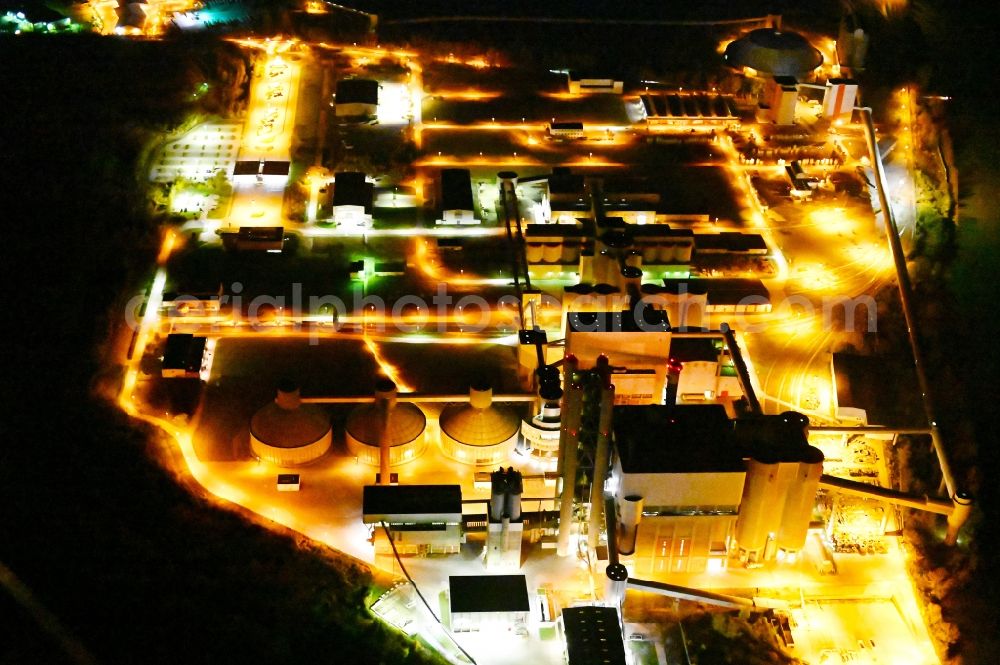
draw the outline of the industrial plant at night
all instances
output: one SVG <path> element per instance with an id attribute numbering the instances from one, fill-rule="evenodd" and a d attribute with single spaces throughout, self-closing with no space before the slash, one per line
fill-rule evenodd
<path id="1" fill-rule="evenodd" d="M 61 441 L 93 436 L 80 460 L 96 454 L 86 499 L 41 501 L 23 517 L 41 529 L 64 504 L 80 512 L 125 493 L 100 527 L 66 515 L 64 539 L 94 533 L 130 560 L 90 617 L 49 587 L 30 537 L 0 556 L 0 572 L 26 634 L 71 662 L 143 662 L 131 639 L 107 646 L 96 636 L 136 587 L 136 635 L 184 662 L 271 659 L 339 662 L 331 653 L 360 662 L 531 665 L 746 663 L 986 663 L 991 642 L 969 632 L 977 580 L 989 579 L 979 550 L 993 496 L 967 377 L 990 367 L 955 312 L 966 304 L 964 257 L 990 246 L 966 237 L 957 217 L 989 200 L 963 141 L 949 131 L 951 62 L 904 69 L 903 29 L 922 35 L 929 53 L 947 42 L 928 17 L 949 15 L 932 0 L 731 7 L 541 8 L 396 7 L 384 2 L 126 2 L 83 0 L 40 9 L 5 2 L 0 39 L 43 63 L 46 44 L 104 52 L 105 79 L 132 67 L 150 89 L 104 115 L 101 92 L 59 131 L 93 122 L 103 155 L 73 177 L 114 179 L 106 215 L 83 206 L 75 242 L 89 267 L 48 281 L 47 289 L 103 288 L 107 295 L 55 296 L 61 307 L 107 309 L 80 339 L 81 398 L 104 406 L 65 409 L 108 425 L 67 427 Z M 101 547 L 80 545 L 82 590 L 116 566 Z M 234 618 L 215 646 L 174 645 L 187 620 L 209 635 L 230 611 Z M 267 635 L 249 615 L 270 596 L 292 632 Z M 97 466 L 125 435 L 142 442 L 118 468 Z M 50 662 L 28 642 L 4 652 L 15 662 Z M 202 606 L 186 585 L 187 574 L 221 599 Z M 159 534 L 132 537 L 126 509 Z M 154 635 L 160 599 L 179 610 Z M 162 537 L 155 574 L 140 567 Z M 162 473 L 170 491 L 140 488 Z"/>

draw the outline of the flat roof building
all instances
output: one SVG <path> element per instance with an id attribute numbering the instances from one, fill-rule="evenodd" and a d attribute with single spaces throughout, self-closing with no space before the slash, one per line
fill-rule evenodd
<path id="1" fill-rule="evenodd" d="M 164 378 L 199 378 L 201 370 L 206 347 L 206 338 L 183 333 L 168 334 L 164 350 L 161 373 Z"/>
<path id="2" fill-rule="evenodd" d="M 279 252 L 283 249 L 284 227 L 239 227 L 238 232 L 221 232 L 224 248 L 239 251 L 260 251 Z"/>
<path id="3" fill-rule="evenodd" d="M 592 93 L 608 93 L 623 94 L 623 81 L 614 76 L 576 70 L 567 71 L 568 89 L 571 94 Z"/>
<path id="4" fill-rule="evenodd" d="M 472 187 L 471 175 L 469 169 L 442 169 L 440 175 L 440 207 L 442 212 L 439 224 L 476 224 L 480 221 L 476 218 Z"/>
<path id="5" fill-rule="evenodd" d="M 337 82 L 336 89 L 335 112 L 338 117 L 375 116 L 379 99 L 379 84 L 376 80 L 364 79 L 342 79 Z"/>
<path id="6" fill-rule="evenodd" d="M 560 618 L 560 625 L 566 645 L 566 665 L 626 665 L 627 661 L 618 611 L 615 607 L 595 606 L 564 608 Z"/>
<path id="7" fill-rule="evenodd" d="M 617 534 L 617 545 L 622 555 L 633 556 L 635 576 L 651 578 L 671 572 L 701 572 L 725 568 L 743 491 L 746 474 L 742 451 L 732 442 L 730 422 L 724 407 L 716 404 L 615 407 L 613 431 L 616 453 L 612 478 L 618 479 L 615 500 L 620 526 Z"/>
<path id="8" fill-rule="evenodd" d="M 456 632 L 478 631 L 483 629 L 502 630 L 516 630 L 525 628 L 530 614 L 530 606 L 525 575 L 475 575 L 471 576 L 449 576 L 449 596 L 452 630 Z"/>
<path id="9" fill-rule="evenodd" d="M 374 542 L 376 554 L 381 556 L 406 555 L 449 554 L 458 552 L 463 541 L 462 528 L 462 504 L 461 489 L 459 485 L 368 485 L 363 488 L 362 519 L 364 524 L 375 525 Z M 381 527 L 384 522 L 389 532 L 388 536 Z"/>
<path id="10" fill-rule="evenodd" d="M 374 195 L 374 183 L 368 182 L 364 173 L 356 172 L 340 172 L 335 174 L 333 201 L 333 210 L 334 222 L 339 225 L 358 227 L 370 226 L 372 222 Z"/>

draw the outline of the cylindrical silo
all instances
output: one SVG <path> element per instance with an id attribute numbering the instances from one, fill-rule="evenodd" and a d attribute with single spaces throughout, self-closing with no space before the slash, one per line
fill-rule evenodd
<path id="1" fill-rule="evenodd" d="M 659 254 L 657 245 L 653 242 L 647 241 L 639 245 L 642 253 L 643 261 L 646 264 L 654 264 L 658 263 Z"/>
<path id="2" fill-rule="evenodd" d="M 558 264 L 562 256 L 562 243 L 556 242 L 548 242 L 544 244 L 543 251 L 543 261 L 547 264 Z"/>
<path id="3" fill-rule="evenodd" d="M 505 497 L 507 489 L 507 476 L 505 471 L 502 467 L 491 473 L 491 494 L 489 506 L 489 518 L 491 522 L 500 522 L 504 515 L 505 507 Z"/>
<path id="4" fill-rule="evenodd" d="M 570 265 L 578 261 L 580 256 L 580 245 L 575 242 L 564 242 L 562 246 L 560 263 L 564 265 Z"/>
<path id="5" fill-rule="evenodd" d="M 736 537 L 742 558 L 752 562 L 762 560 L 769 536 L 775 531 L 779 523 L 775 517 L 783 503 L 779 479 L 779 464 L 777 460 L 767 460 L 749 459 L 744 490 L 736 526 Z"/>
<path id="6" fill-rule="evenodd" d="M 388 444 L 388 464 L 394 466 L 416 459 L 426 447 L 425 433 L 426 416 L 416 405 L 407 402 L 395 404 L 394 383 L 391 390 L 386 383 L 383 390 L 377 390 L 375 402 L 359 405 L 349 414 L 345 428 L 345 437 L 348 449 L 362 462 L 376 466 L 382 471 L 382 443 Z M 384 417 L 388 410 L 388 418 Z"/>
<path id="7" fill-rule="evenodd" d="M 330 448 L 332 441 L 331 425 L 328 417 L 321 407 L 310 404 L 302 405 L 298 387 L 292 382 L 283 382 L 279 386 L 275 400 L 262 408 L 252 417 L 249 428 L 251 451 L 260 460 L 284 467 L 291 467 L 307 464 L 323 456 Z"/>
<path id="8" fill-rule="evenodd" d="M 525 246 L 526 258 L 528 263 L 540 263 L 543 259 L 544 243 L 538 242 L 527 242 Z"/>
<path id="9" fill-rule="evenodd" d="M 619 553 L 623 555 L 630 555 L 634 553 L 635 549 L 638 527 L 641 521 L 644 502 L 643 497 L 635 495 L 624 496 L 619 504 L 620 524 L 618 545 Z"/>
<path id="10" fill-rule="evenodd" d="M 492 388 L 487 382 L 479 382 L 470 386 L 470 401 L 466 404 L 451 404 L 443 409 L 439 418 L 442 451 L 452 459 L 469 464 L 490 465 L 503 463 L 514 450 L 517 444 L 521 421 L 517 413 L 505 405 L 497 405 L 492 403 Z"/>
<path id="11" fill-rule="evenodd" d="M 787 555 L 797 553 L 805 545 L 808 529 L 812 516 L 815 499 L 823 469 L 824 455 L 820 449 L 808 445 L 799 464 L 796 476 L 793 480 L 787 494 L 777 539 L 778 548 Z"/>

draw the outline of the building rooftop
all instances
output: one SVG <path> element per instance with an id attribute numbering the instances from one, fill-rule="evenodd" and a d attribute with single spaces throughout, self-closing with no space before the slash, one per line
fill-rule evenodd
<path id="1" fill-rule="evenodd" d="M 573 332 L 591 333 L 596 332 L 667 332 L 671 329 L 666 311 L 646 307 L 638 314 L 633 308 L 623 312 L 571 312 L 567 314 L 568 329 Z"/>
<path id="2" fill-rule="evenodd" d="M 234 175 L 257 175 L 260 170 L 260 160 L 241 160 L 236 162 L 235 161 L 234 171 Z"/>
<path id="3" fill-rule="evenodd" d="M 270 175 L 287 176 L 290 171 L 290 161 L 264 161 L 261 171 L 262 175 Z"/>
<path id="4" fill-rule="evenodd" d="M 477 613 L 494 612 L 528 612 L 530 608 L 528 598 L 526 578 L 524 575 L 475 575 L 471 576 L 449 576 L 449 585 L 451 612 L 473 612 Z"/>
<path id="5" fill-rule="evenodd" d="M 446 210 L 474 210 L 472 192 L 471 175 L 469 169 L 442 169 L 441 174 L 441 209 Z"/>
<path id="6" fill-rule="evenodd" d="M 273 242 L 282 240 L 284 228 L 280 227 L 239 227 L 237 235 L 240 241 L 261 242 Z"/>
<path id="7" fill-rule="evenodd" d="M 164 350 L 162 368 L 166 370 L 182 370 L 189 373 L 199 373 L 206 345 L 206 337 L 196 337 L 192 334 L 173 333 L 168 335 Z"/>
<path id="8" fill-rule="evenodd" d="M 250 430 L 253 436 L 259 441 L 277 448 L 297 448 L 313 443 L 324 437 L 331 429 L 329 418 L 320 406 L 309 404 L 302 405 L 294 409 L 284 408 L 275 402 L 271 402 L 260 409 L 251 419 Z"/>
<path id="9" fill-rule="evenodd" d="M 732 441 L 732 427 L 724 407 L 718 404 L 619 406 L 614 408 L 614 439 L 623 470 L 627 473 L 692 473 L 735 472 L 745 470 L 743 453 Z"/>
<path id="10" fill-rule="evenodd" d="M 591 80 L 608 80 L 612 81 L 621 79 L 614 74 L 609 72 L 601 72 L 589 70 L 569 70 L 567 74 L 570 80 L 574 81 Z"/>
<path id="11" fill-rule="evenodd" d="M 738 110 L 732 97 L 728 95 L 699 93 L 687 94 L 647 94 L 639 95 L 647 117 L 658 118 L 694 119 L 700 118 L 727 119 L 735 120 L 738 116 Z"/>
<path id="12" fill-rule="evenodd" d="M 687 279 L 664 279 L 663 284 L 666 293 L 676 294 L 687 293 L 697 295 L 706 294 L 708 303 L 715 305 L 729 305 L 746 304 L 752 301 L 747 298 L 752 298 L 761 303 L 770 303 L 770 293 L 760 279 L 723 278 L 689 278 Z"/>
<path id="13" fill-rule="evenodd" d="M 342 79 L 337 82 L 336 91 L 336 103 L 341 104 L 356 103 L 377 105 L 378 101 L 378 97 L 379 85 L 377 81 L 366 79 Z"/>
<path id="14" fill-rule="evenodd" d="M 461 516 L 462 508 L 461 485 L 368 485 L 363 488 L 363 514 L 366 518 L 370 516 L 399 515 L 416 515 Z"/>
<path id="15" fill-rule="evenodd" d="M 583 123 L 579 121 L 558 121 L 550 123 L 550 130 L 583 130 Z"/>
<path id="16" fill-rule="evenodd" d="M 701 252 L 738 252 L 767 251 L 767 246 L 761 234 L 732 232 L 704 234 L 700 233 L 695 235 L 695 250 Z"/>
<path id="17" fill-rule="evenodd" d="M 682 363 L 702 361 L 717 362 L 719 358 L 720 353 L 716 346 L 715 340 L 703 337 L 690 338 L 679 337 L 675 334 L 671 339 L 669 351 L 670 357 Z"/>
<path id="18" fill-rule="evenodd" d="M 814 461 L 815 454 L 819 451 L 808 444 L 807 428 L 809 421 L 807 417 L 796 412 L 790 411 L 775 415 L 747 415 L 733 421 L 733 441 L 746 457 L 751 457 L 765 463 L 805 461 Z"/>
<path id="19" fill-rule="evenodd" d="M 367 182 L 365 174 L 358 172 L 339 172 L 335 174 L 333 201 L 333 207 L 348 205 L 363 207 L 366 214 L 371 214 L 373 209 L 374 193 L 374 184 Z"/>
<path id="20" fill-rule="evenodd" d="M 618 612 L 614 607 L 594 606 L 564 608 L 562 615 L 567 651 L 567 665 L 626 665 L 625 649 L 618 617 Z"/>

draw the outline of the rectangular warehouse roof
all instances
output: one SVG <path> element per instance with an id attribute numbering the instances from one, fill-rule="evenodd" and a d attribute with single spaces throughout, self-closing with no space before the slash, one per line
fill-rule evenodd
<path id="1" fill-rule="evenodd" d="M 724 408 L 721 404 L 619 406 L 614 409 L 614 439 L 623 470 L 627 473 L 681 473 L 728 472 L 744 470 L 743 455 L 732 439 L 732 426 Z"/>
<path id="2" fill-rule="evenodd" d="M 665 293 L 679 294 L 684 293 L 697 295 L 706 294 L 708 303 L 712 305 L 734 305 L 750 303 L 752 299 L 762 303 L 770 303 L 770 293 L 760 279 L 724 278 L 690 278 L 688 279 L 663 279 Z"/>
<path id="3" fill-rule="evenodd" d="M 262 175 L 270 175 L 287 176 L 290 171 L 290 161 L 264 161 L 261 171 Z"/>
<path id="4" fill-rule="evenodd" d="M 702 361 L 717 362 L 719 358 L 720 353 L 716 346 L 715 340 L 705 337 L 685 338 L 674 335 L 671 340 L 669 349 L 670 357 L 682 363 Z"/>
<path id="5" fill-rule="evenodd" d="M 363 523 L 369 523 L 407 521 L 412 522 L 460 522 L 462 515 L 461 489 L 459 485 L 375 485 L 363 487 Z"/>
<path id="6" fill-rule="evenodd" d="M 567 649 L 567 665 L 626 665 L 625 649 L 617 611 L 614 607 L 593 606 L 564 608 L 562 617 Z"/>
<path id="7" fill-rule="evenodd" d="M 695 248 L 697 252 L 724 253 L 766 253 L 767 249 L 766 243 L 760 234 L 731 232 L 708 234 L 695 234 Z"/>
<path id="8" fill-rule="evenodd" d="M 163 370 L 179 370 L 187 373 L 194 374 L 200 371 L 206 345 L 206 337 L 195 337 L 191 334 L 174 333 L 168 335 L 164 351 L 162 367 Z"/>
<path id="9" fill-rule="evenodd" d="M 441 169 L 441 209 L 446 210 L 474 210 L 473 204 L 471 175 L 469 169 Z"/>
<path id="10" fill-rule="evenodd" d="M 260 170 L 261 162 L 258 160 L 240 160 L 235 162 L 234 169 L 234 176 L 247 175 L 257 175 Z"/>
<path id="11" fill-rule="evenodd" d="M 471 576 L 449 576 L 449 586 L 451 610 L 453 614 L 459 612 L 484 613 L 491 612 L 528 612 L 530 608 L 528 597 L 526 579 L 525 575 L 473 575 Z"/>
<path id="12" fill-rule="evenodd" d="M 634 309 L 610 312 L 567 312 L 567 321 L 568 329 L 573 332 L 585 333 L 606 332 L 612 333 L 617 332 L 667 332 L 671 330 L 666 311 L 647 307 L 638 312 Z"/>
<path id="13" fill-rule="evenodd" d="M 366 79 L 343 79 L 337 82 L 336 89 L 336 104 L 342 104 L 357 103 L 377 105 L 379 85 L 377 81 Z"/>
<path id="14" fill-rule="evenodd" d="M 333 202 L 333 207 L 348 205 L 363 207 L 366 214 L 371 214 L 373 208 L 374 192 L 374 184 L 367 182 L 365 174 L 358 172 L 340 172 L 335 174 Z"/>

